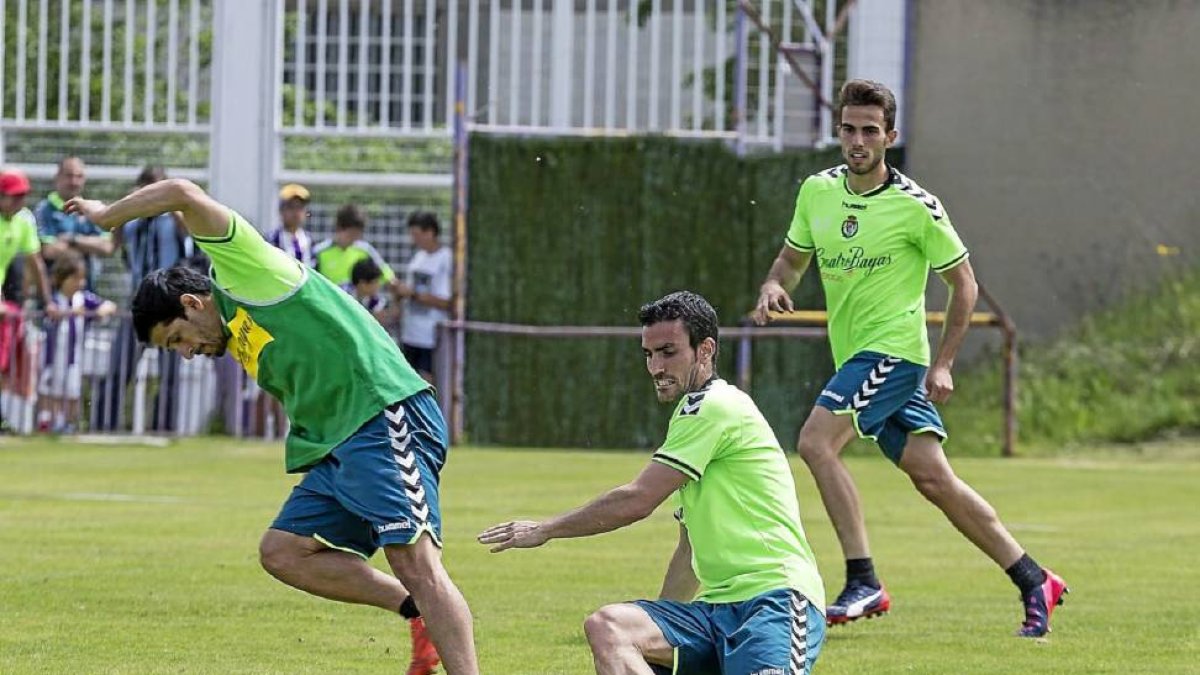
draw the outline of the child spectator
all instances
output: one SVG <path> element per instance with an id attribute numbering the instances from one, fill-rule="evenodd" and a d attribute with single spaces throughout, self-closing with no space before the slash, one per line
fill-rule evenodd
<path id="1" fill-rule="evenodd" d="M 438 339 L 437 330 L 438 324 L 449 320 L 452 303 L 452 283 L 453 259 L 450 249 L 439 242 L 440 226 L 437 217 L 432 212 L 416 211 L 408 217 L 408 228 L 415 250 L 407 270 L 406 283 L 398 284 L 394 291 L 397 296 L 405 300 L 403 327 L 401 339 L 403 353 L 411 365 L 430 383 L 434 383 L 434 357 Z"/>
<path id="2" fill-rule="evenodd" d="M 59 433 L 74 432 L 74 422 L 78 419 L 84 337 L 92 318 L 112 315 L 118 309 L 113 302 L 105 300 L 86 290 L 88 268 L 84 259 L 74 251 L 61 253 L 52 266 L 52 302 L 62 317 L 47 319 L 43 368 L 39 383 L 39 395 L 46 399 L 47 406 L 39 413 L 39 430 Z"/>
<path id="3" fill-rule="evenodd" d="M 342 289 L 349 293 L 385 327 L 390 327 L 397 317 L 398 306 L 389 303 L 387 296 L 381 292 L 384 278 L 384 274 L 380 267 L 370 257 L 357 262 L 351 270 L 350 282 L 341 285 Z"/>

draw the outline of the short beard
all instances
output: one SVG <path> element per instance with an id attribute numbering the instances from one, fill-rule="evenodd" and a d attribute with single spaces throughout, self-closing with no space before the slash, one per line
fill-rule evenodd
<path id="1" fill-rule="evenodd" d="M 844 157 L 847 161 L 847 169 L 856 175 L 867 175 L 875 171 L 883 161 L 883 157 L 881 156 L 864 169 L 860 171 L 854 169 L 852 164 L 850 162 L 848 157 Z"/>

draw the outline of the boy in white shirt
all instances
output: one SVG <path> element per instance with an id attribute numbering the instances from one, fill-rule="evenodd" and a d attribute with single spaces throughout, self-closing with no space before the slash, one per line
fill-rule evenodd
<path id="1" fill-rule="evenodd" d="M 410 215 L 407 222 L 415 252 L 407 268 L 406 283 L 396 286 L 397 297 L 405 300 L 403 325 L 401 339 L 403 353 L 410 364 L 429 382 L 433 383 L 433 357 L 437 342 L 437 324 L 448 320 L 452 299 L 452 276 L 453 262 L 450 249 L 441 245 L 439 241 L 440 228 L 436 214 L 419 210 Z"/>

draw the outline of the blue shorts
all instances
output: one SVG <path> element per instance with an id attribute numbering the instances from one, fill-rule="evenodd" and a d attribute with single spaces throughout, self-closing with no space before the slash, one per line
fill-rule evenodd
<path id="1" fill-rule="evenodd" d="M 447 458 L 448 436 L 442 415 L 430 390 L 425 390 L 394 404 L 369 421 L 312 468 L 291 493 L 271 528 L 313 538 L 332 548 L 349 551 L 369 559 L 382 545 L 415 543 L 425 531 L 441 546 L 441 520 L 438 489 L 440 472 Z"/>
<path id="2" fill-rule="evenodd" d="M 645 611 L 659 628 L 668 642 L 675 650 L 675 663 L 673 669 L 652 665 L 656 675 L 744 675 L 752 673 L 778 673 L 782 675 L 809 675 L 822 647 L 826 624 L 823 614 L 796 590 L 782 589 L 765 593 L 742 602 L 714 604 L 703 602 L 685 603 L 667 600 L 639 600 L 634 603 Z"/>
<path id="3" fill-rule="evenodd" d="M 875 441 L 886 456 L 898 465 L 907 441 L 908 434 L 930 432 L 937 434 L 943 440 L 948 437 L 936 408 L 928 399 L 924 383 L 927 367 L 875 352 L 860 352 L 843 364 L 825 386 L 815 404 L 838 415 L 851 414 L 859 437 Z"/>

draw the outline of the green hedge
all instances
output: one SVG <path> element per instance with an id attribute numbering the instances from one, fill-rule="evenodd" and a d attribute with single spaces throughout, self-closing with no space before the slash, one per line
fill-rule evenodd
<path id="1" fill-rule="evenodd" d="M 686 288 L 703 294 L 716 306 L 723 326 L 735 326 L 756 299 L 758 284 L 779 249 L 790 219 L 800 179 L 840 161 L 836 150 L 739 159 L 721 143 L 682 142 L 663 138 L 609 139 L 512 139 L 475 135 L 470 146 L 468 308 L 470 319 L 545 325 L 636 325 L 637 307 L 668 292 Z M 650 447 L 661 440 L 670 409 L 657 406 L 636 339 L 560 340 L 473 334 L 467 340 L 467 428 L 472 443 L 537 446 Z M 832 367 L 825 342 L 769 340 L 755 343 L 752 393 L 787 447 L 791 447 L 800 423 Z M 821 307 L 817 281 L 810 271 L 797 302 L 803 307 Z M 736 344 L 723 340 L 719 372 L 733 380 Z"/>

